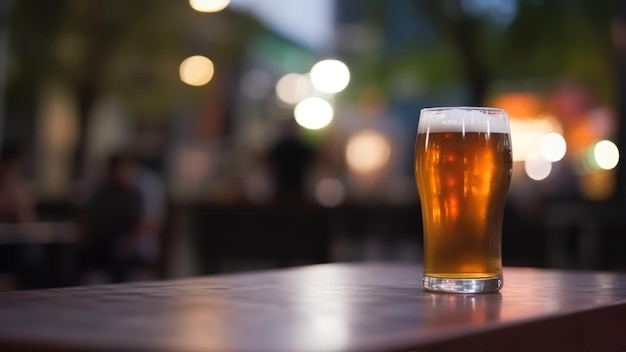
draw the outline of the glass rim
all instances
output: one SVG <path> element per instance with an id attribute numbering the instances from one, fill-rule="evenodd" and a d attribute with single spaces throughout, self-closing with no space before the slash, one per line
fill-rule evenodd
<path id="1" fill-rule="evenodd" d="M 458 110 L 473 111 L 471 110 L 478 111 L 500 112 L 506 114 L 507 114 L 506 110 L 499 108 L 490 107 L 468 106 L 448 106 L 444 107 L 436 107 L 422 108 L 419 113 L 428 112 L 435 112 L 451 110 Z"/>

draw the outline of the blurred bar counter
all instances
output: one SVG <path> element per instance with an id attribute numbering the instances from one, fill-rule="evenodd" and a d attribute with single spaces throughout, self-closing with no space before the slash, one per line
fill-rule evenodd
<path id="1" fill-rule="evenodd" d="M 236 255 L 269 258 L 279 258 L 280 266 L 290 266 L 302 259 L 307 259 L 306 263 L 321 263 L 331 261 L 366 261 L 371 260 L 420 262 L 422 239 L 421 209 L 418 204 L 403 206 L 382 206 L 350 203 L 333 208 L 325 208 L 314 204 L 301 203 L 297 204 L 277 204 L 262 206 L 247 204 L 220 205 L 212 204 L 198 204 L 181 210 L 193 218 L 192 235 L 203 273 L 216 273 L 213 259 L 223 256 Z M 503 238 L 503 258 L 505 265 L 514 266 L 573 269 L 626 270 L 626 259 L 619 250 L 626 246 L 626 218 L 622 209 L 610 203 L 595 203 L 567 201 L 552 201 L 524 210 L 509 204 L 505 211 Z"/>
<path id="2" fill-rule="evenodd" d="M 15 244 L 37 244 L 74 243 L 77 241 L 79 236 L 76 224 L 69 222 L 35 222 L 31 223 L 0 223 L 0 245 Z"/>
<path id="3" fill-rule="evenodd" d="M 421 262 L 422 234 L 421 210 L 418 204 L 399 206 L 347 203 L 331 208 L 305 202 L 257 204 L 243 203 L 218 204 L 205 202 L 182 205 L 169 204 L 158 241 L 160 250 L 155 262 L 150 267 L 150 278 L 161 279 L 265 269 L 334 262 L 362 262 L 375 261 L 411 263 L 417 264 Z M 503 259 L 506 266 L 592 270 L 626 270 L 626 260 L 621 251 L 626 247 L 626 220 L 621 209 L 610 204 L 564 201 L 546 203 L 523 210 L 510 204 L 505 211 L 503 242 Z M 40 208 L 44 222 L 23 225 L 0 224 L 0 248 L 6 251 L 22 242 L 41 247 L 45 261 L 44 287 L 55 287 L 73 285 L 77 251 L 80 245 L 77 226 L 70 220 L 76 217 L 75 210 L 66 204 L 47 204 Z M 40 230 L 25 236 L 19 234 L 28 228 Z"/>

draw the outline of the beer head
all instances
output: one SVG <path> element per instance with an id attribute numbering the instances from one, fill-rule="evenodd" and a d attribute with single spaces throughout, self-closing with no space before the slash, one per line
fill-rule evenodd
<path id="1" fill-rule="evenodd" d="M 509 134 L 509 126 L 507 116 L 505 110 L 490 108 L 428 108 L 421 110 L 420 118 L 418 126 L 418 133 L 425 133 L 429 132 L 433 133 L 442 132 L 475 132 L 498 133 Z"/>

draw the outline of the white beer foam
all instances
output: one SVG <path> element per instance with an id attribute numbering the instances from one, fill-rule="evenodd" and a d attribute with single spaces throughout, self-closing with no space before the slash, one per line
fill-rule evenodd
<path id="1" fill-rule="evenodd" d="M 432 133 L 443 132 L 478 132 L 501 133 L 509 133 L 509 128 L 507 120 L 484 112 L 480 110 L 451 109 L 423 110 L 421 114 L 418 129 L 418 133 L 425 133 L 428 131 Z"/>

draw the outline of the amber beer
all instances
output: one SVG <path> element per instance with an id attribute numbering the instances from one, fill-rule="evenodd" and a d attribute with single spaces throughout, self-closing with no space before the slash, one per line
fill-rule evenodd
<path id="1" fill-rule="evenodd" d="M 508 123 L 504 111 L 496 109 L 466 109 L 425 109 L 422 113 L 418 129 L 415 159 L 415 173 L 422 209 L 424 232 L 424 285 L 426 289 L 437 291 L 464 292 L 477 292 L 496 291 L 502 287 L 501 241 L 503 213 L 510 180 L 512 164 L 510 139 Z"/>

